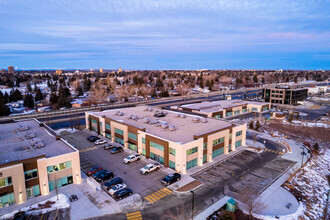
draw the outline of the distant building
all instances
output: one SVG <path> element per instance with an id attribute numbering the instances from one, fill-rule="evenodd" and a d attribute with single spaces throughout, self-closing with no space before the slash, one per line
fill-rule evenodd
<path id="1" fill-rule="evenodd" d="M 122 72 L 122 68 L 120 67 L 118 70 L 118 72 Z"/>
<path id="2" fill-rule="evenodd" d="M 61 75 L 63 72 L 63 70 L 56 70 L 55 73 L 59 75 Z"/>
<path id="3" fill-rule="evenodd" d="M 0 126 L 0 208 L 15 204 L 22 203 L 34 197 L 46 195 L 57 187 L 61 187 L 72 183 L 77 184 L 81 183 L 81 177 L 79 151 L 69 144 L 61 139 L 52 129 L 36 120 L 29 120 L 27 121 L 8 123 Z"/>
<path id="4" fill-rule="evenodd" d="M 4 74 L 8 72 L 4 69 L 1 69 L 0 72 L 2 74 Z"/>
<path id="5" fill-rule="evenodd" d="M 303 101 L 304 99 L 308 97 L 308 89 L 306 88 L 300 88 L 280 87 L 274 87 L 276 88 L 272 88 L 266 89 L 268 88 L 263 89 L 263 96 L 266 102 L 270 102 L 272 104 L 287 104 L 292 105 L 290 104 L 295 104 L 299 101 Z"/>
<path id="6" fill-rule="evenodd" d="M 228 122 L 223 120 L 211 118 L 199 117 L 189 114 L 181 113 L 144 106 L 127 108 L 97 112 L 85 112 L 86 128 L 103 136 L 130 149 L 162 164 L 165 166 L 185 174 L 190 169 L 196 166 L 203 166 L 204 163 L 210 162 L 220 155 L 229 153 L 239 147 L 245 145 L 246 135 L 246 124 Z"/>
<path id="7" fill-rule="evenodd" d="M 221 118 L 225 118 L 242 114 L 250 112 L 262 112 L 270 110 L 270 104 L 265 102 L 248 101 L 240 100 L 222 100 L 218 101 L 211 102 L 207 101 L 203 102 L 183 105 L 176 107 L 179 110 L 196 113 L 204 115 L 208 117 Z"/>
<path id="8" fill-rule="evenodd" d="M 13 74 L 15 71 L 13 66 L 9 66 L 8 69 L 8 73 Z"/>
<path id="9" fill-rule="evenodd" d="M 103 68 L 100 68 L 99 71 L 101 73 L 103 73 Z"/>

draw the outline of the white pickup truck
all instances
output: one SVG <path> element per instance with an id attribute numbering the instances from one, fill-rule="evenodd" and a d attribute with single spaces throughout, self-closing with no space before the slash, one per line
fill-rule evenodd
<path id="1" fill-rule="evenodd" d="M 148 164 L 144 166 L 144 167 L 140 169 L 141 174 L 144 174 L 145 175 L 156 170 L 159 170 L 160 168 L 160 164 L 156 163 L 152 164 Z"/>
<path id="2" fill-rule="evenodd" d="M 130 155 L 127 157 L 123 159 L 123 163 L 127 164 L 137 161 L 141 159 L 141 155 L 137 154 L 134 155 L 133 153 L 132 155 Z"/>

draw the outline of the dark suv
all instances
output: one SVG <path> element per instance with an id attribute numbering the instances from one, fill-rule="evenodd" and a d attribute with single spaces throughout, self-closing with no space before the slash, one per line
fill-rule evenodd
<path id="1" fill-rule="evenodd" d="M 100 182 L 108 180 L 114 177 L 114 176 L 113 172 L 108 171 L 106 172 L 101 174 L 95 178 L 98 182 Z"/>
<path id="2" fill-rule="evenodd" d="M 173 173 L 175 174 L 170 174 L 163 178 L 161 182 L 166 186 L 167 186 L 175 182 L 180 180 L 181 179 L 181 175 L 178 173 Z"/>
<path id="3" fill-rule="evenodd" d="M 132 195 L 132 193 L 133 193 L 131 189 L 127 188 L 123 188 L 125 189 L 122 189 L 114 193 L 114 197 L 115 199 L 120 200 L 128 196 Z"/>
<path id="4" fill-rule="evenodd" d="M 95 136 L 90 136 L 86 139 L 90 142 L 96 142 L 94 141 L 101 139 L 99 137 Z"/>
<path id="5" fill-rule="evenodd" d="M 109 152 L 112 154 L 116 154 L 119 153 L 123 151 L 123 148 L 121 147 L 117 147 L 113 149 Z"/>
<path id="6" fill-rule="evenodd" d="M 123 183 L 122 179 L 118 177 L 116 178 L 115 178 L 105 183 L 104 185 L 107 189 L 107 190 L 111 189 L 114 185 Z"/>
<path id="7" fill-rule="evenodd" d="M 105 173 L 109 171 L 103 169 L 93 174 L 92 176 L 94 179 L 100 176 L 100 175 Z"/>

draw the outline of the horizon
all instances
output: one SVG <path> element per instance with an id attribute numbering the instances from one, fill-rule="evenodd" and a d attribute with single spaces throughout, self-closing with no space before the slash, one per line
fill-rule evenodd
<path id="1" fill-rule="evenodd" d="M 152 2 L 144 0 L 138 1 L 103 1 L 82 2 L 60 0 L 53 2 L 6 0 L 0 2 L 0 17 L 2 21 L 0 25 L 0 67 L 14 66 L 23 69 L 116 69 L 120 68 L 135 70 L 198 70 L 203 69 L 222 70 L 279 69 L 302 70 L 330 69 L 330 17 L 328 13 L 330 5 L 323 2 L 297 1 L 299 0 L 277 2 L 269 1 L 260 2 L 255 0 L 247 2 L 241 0 L 234 2 L 224 0 L 217 3 L 211 0 L 199 1 L 194 0 L 178 1 L 171 0 Z"/>

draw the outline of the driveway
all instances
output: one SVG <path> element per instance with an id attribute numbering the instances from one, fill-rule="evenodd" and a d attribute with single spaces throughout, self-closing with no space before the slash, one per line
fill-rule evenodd
<path id="1" fill-rule="evenodd" d="M 71 144 L 75 146 L 80 152 L 81 168 L 85 171 L 96 165 L 101 166 L 105 169 L 113 172 L 115 177 L 121 177 L 128 188 L 132 189 L 133 193 L 137 193 L 144 197 L 153 193 L 165 187 L 161 183 L 161 179 L 168 174 L 161 170 L 153 172 L 147 175 L 140 174 L 140 169 L 148 163 L 142 160 L 129 164 L 124 164 L 123 159 L 129 155 L 128 150 L 117 154 L 111 154 L 109 150 L 104 150 L 102 145 L 96 145 L 86 140 L 88 136 L 93 135 L 89 132 L 85 131 L 77 131 L 73 133 L 65 132 L 61 133 L 63 139 L 67 140 Z"/>

